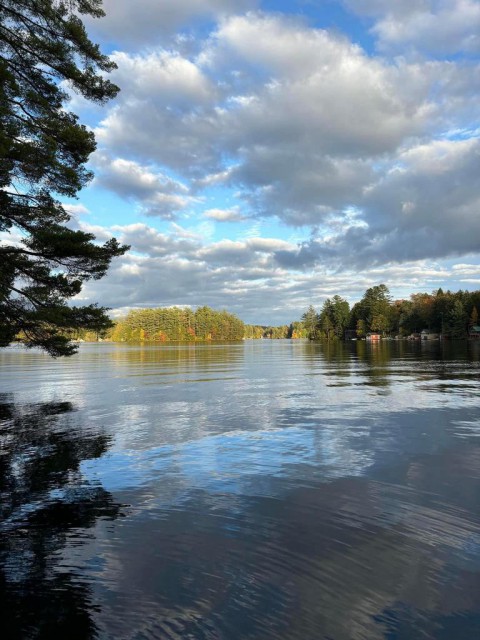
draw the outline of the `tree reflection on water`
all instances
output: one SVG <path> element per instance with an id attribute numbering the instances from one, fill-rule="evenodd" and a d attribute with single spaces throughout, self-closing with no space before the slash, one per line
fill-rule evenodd
<path id="1" fill-rule="evenodd" d="M 12 396 L 0 396 L 0 596 L 3 638 L 87 638 L 96 635 L 91 614 L 95 609 L 89 585 L 81 581 L 72 570 L 55 571 L 55 555 L 62 551 L 68 535 L 78 529 L 88 529 L 94 526 L 98 519 L 114 519 L 120 515 L 120 505 L 114 503 L 111 495 L 101 487 L 83 481 L 79 469 L 82 460 L 98 457 L 105 453 L 109 445 L 109 438 L 103 435 L 83 433 L 73 428 L 70 417 L 75 408 L 68 402 L 60 402 L 18 406 Z"/>

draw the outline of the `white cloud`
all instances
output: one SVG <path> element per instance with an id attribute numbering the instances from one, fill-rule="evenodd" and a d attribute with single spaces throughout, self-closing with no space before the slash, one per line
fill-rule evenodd
<path id="1" fill-rule="evenodd" d="M 209 209 L 204 211 L 203 215 L 207 218 L 222 222 L 235 222 L 244 220 L 247 218 L 241 212 L 240 207 L 236 206 L 228 209 L 221 209 L 217 208 Z"/>
<path id="2" fill-rule="evenodd" d="M 121 42 L 124 46 L 146 46 L 164 41 L 169 36 L 173 38 L 179 28 L 190 25 L 196 19 L 209 17 L 214 19 L 226 14 L 247 9 L 256 5 L 256 0 L 139 0 L 135 3 L 130 0 L 103 0 L 103 7 L 107 16 L 99 20 L 87 19 L 88 30 L 96 37 L 109 41 Z"/>
<path id="3" fill-rule="evenodd" d="M 380 48 L 384 50 L 403 50 L 410 46 L 419 51 L 437 54 L 451 54 L 459 52 L 476 53 L 480 52 L 480 3 L 475 0 L 346 0 L 347 5 L 357 11 L 375 16 L 377 20 L 372 30 L 378 38 Z"/>
<path id="4" fill-rule="evenodd" d="M 112 230 L 117 234 L 119 234 L 122 242 L 130 245 L 134 253 L 149 257 L 166 258 L 173 256 L 178 258 L 192 255 L 199 247 L 198 239 L 186 238 L 177 233 L 171 234 L 162 233 L 155 229 L 143 223 L 134 223 L 127 225 L 116 225 Z"/>
<path id="5" fill-rule="evenodd" d="M 171 224 L 171 228 L 177 238 L 184 238 L 203 242 L 211 239 L 215 232 L 215 226 L 213 222 L 206 220 L 192 226 L 185 228 L 180 225 L 173 222 Z"/>
<path id="6" fill-rule="evenodd" d="M 290 243 L 283 240 L 272 238 L 252 237 L 246 240 L 246 246 L 258 252 L 271 253 L 283 249 L 283 250 L 288 249 L 294 246 Z"/>
<path id="7" fill-rule="evenodd" d="M 473 275 L 480 276 L 480 265 L 476 264 L 469 264 L 462 263 L 458 264 L 454 264 L 452 267 L 452 270 L 455 274 L 465 276 L 469 276 Z"/>
<path id="8" fill-rule="evenodd" d="M 72 220 L 69 226 L 74 229 L 78 229 L 84 232 L 89 233 L 94 235 L 97 242 L 106 242 L 112 238 L 112 234 L 109 230 L 105 228 L 100 225 L 95 225 L 82 220 L 76 221 Z"/>
<path id="9" fill-rule="evenodd" d="M 73 217 L 77 217 L 82 215 L 86 215 L 90 213 L 89 209 L 84 205 L 80 203 L 62 203 L 63 208 Z"/>
<path id="10" fill-rule="evenodd" d="M 144 55 L 121 52 L 114 53 L 111 57 L 119 67 L 112 76 L 121 87 L 128 87 L 128 99 L 136 103 L 144 99 L 153 100 L 157 108 L 166 107 L 175 108 L 190 107 L 193 101 L 196 105 L 212 100 L 215 87 L 196 64 L 188 59 L 176 53 L 162 50 Z"/>
<path id="11" fill-rule="evenodd" d="M 8 231 L 0 231 L 0 246 L 12 246 L 17 247 L 22 245 L 26 237 L 26 235 L 16 228 L 12 228 L 12 230 Z"/>
<path id="12" fill-rule="evenodd" d="M 148 216 L 156 216 L 167 219 L 173 218 L 175 213 L 183 209 L 193 201 L 185 185 L 161 173 L 150 167 L 143 166 L 136 162 L 122 158 L 111 159 L 107 156 L 102 154 L 96 154 L 92 161 L 97 171 L 96 176 L 96 183 L 101 186 L 110 190 L 120 196 L 138 204 L 141 213 Z"/>
<path id="13" fill-rule="evenodd" d="M 399 156 L 403 169 L 390 172 L 367 192 L 365 197 L 366 219 L 370 226 L 370 233 L 382 240 L 376 244 L 377 259 L 400 259 L 468 254 L 477 251 L 480 234 L 480 191 L 477 178 L 480 165 L 480 139 L 452 141 L 446 140 L 435 141 L 410 148 Z"/>
<path id="14" fill-rule="evenodd" d="M 311 29 L 277 16 L 250 13 L 225 19 L 197 59 L 187 60 L 173 54 L 136 56 L 116 55 L 120 66 L 117 73 L 124 95 L 97 129 L 98 141 L 116 153 L 133 155 L 172 169 L 192 182 L 192 188 L 199 190 L 215 185 L 238 186 L 251 207 L 262 215 L 276 215 L 291 225 L 317 224 L 333 212 L 354 205 L 366 183 L 370 183 L 372 159 L 395 151 L 407 138 L 424 134 L 435 118 L 435 108 L 430 99 L 428 78 L 415 67 L 385 63 L 368 57 L 357 47 L 324 31 Z M 252 65 L 264 70 L 263 74 L 250 74 L 247 100 L 242 100 L 243 81 Z M 179 73 L 171 71 L 172 64 Z"/>
<path id="15" fill-rule="evenodd" d="M 237 150 L 245 140 L 245 135 L 255 139 L 256 145 L 287 146 L 293 143 L 301 150 L 310 153 L 359 154 L 380 153 L 396 147 L 405 136 L 418 134 L 422 131 L 431 112 L 425 81 L 399 68 L 368 57 L 356 46 L 343 39 L 321 30 L 305 28 L 283 18 L 252 14 L 225 20 L 212 42 L 216 53 L 209 53 L 209 63 L 215 67 L 232 58 L 239 64 L 251 64 L 264 69 L 266 77 L 256 88 L 256 99 L 251 99 L 229 110 L 229 130 L 238 133 Z"/>

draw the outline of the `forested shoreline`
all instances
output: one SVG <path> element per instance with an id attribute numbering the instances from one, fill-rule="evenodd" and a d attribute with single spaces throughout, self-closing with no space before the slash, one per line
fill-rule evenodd
<path id="1" fill-rule="evenodd" d="M 318 313 L 311 305 L 303 315 L 302 320 L 308 338 L 315 339 L 363 338 L 372 333 L 377 333 L 385 337 L 417 337 L 421 331 L 451 339 L 461 339 L 478 334 L 478 310 L 480 306 L 480 291 L 469 291 L 445 292 L 440 288 L 434 293 L 420 293 L 412 294 L 409 299 L 393 300 L 386 285 L 382 284 L 367 289 L 362 299 L 350 308 L 349 303 L 340 296 L 336 295 L 326 300 Z"/>
<path id="2" fill-rule="evenodd" d="M 371 333 L 378 333 L 382 336 L 402 338 L 418 335 L 422 330 L 451 339 L 461 339 L 477 334 L 475 327 L 479 328 L 480 291 L 462 291 L 452 292 L 439 289 L 433 293 L 414 293 L 407 299 L 393 300 L 387 285 L 381 284 L 367 289 L 362 299 L 351 307 L 346 299 L 336 295 L 324 301 L 319 311 L 311 304 L 298 320 L 281 326 L 248 325 L 235 315 L 224 310 L 218 311 L 204 305 L 196 309 L 176 307 L 169 307 L 131 310 L 125 317 L 115 321 L 113 328 L 101 334 L 80 332 L 70 337 L 91 342 L 100 339 L 118 342 L 168 342 L 229 341 L 248 339 L 290 339 L 307 338 L 313 340 L 338 340 L 352 338 L 362 339 Z"/>
<path id="3" fill-rule="evenodd" d="M 452 339 L 461 339 L 478 334 L 474 327 L 479 328 L 480 291 L 444 291 L 440 288 L 432 293 L 412 293 L 409 298 L 393 300 L 387 285 L 381 284 L 367 289 L 362 299 L 350 307 L 347 300 L 338 295 L 328 298 L 318 311 L 312 304 L 303 314 L 300 321 L 278 327 L 257 327 L 247 326 L 246 338 L 308 338 L 312 340 L 335 340 L 353 338 L 361 339 L 372 333 L 378 333 L 383 336 L 400 338 L 417 337 L 422 331 Z"/>

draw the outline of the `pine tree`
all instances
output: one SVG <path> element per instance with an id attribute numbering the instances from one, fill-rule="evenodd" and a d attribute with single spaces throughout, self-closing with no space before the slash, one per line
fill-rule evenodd
<path id="1" fill-rule="evenodd" d="M 464 338 L 466 334 L 467 317 L 463 306 L 460 300 L 456 300 L 454 299 L 446 316 L 445 323 L 445 333 L 452 338 Z"/>
<path id="2" fill-rule="evenodd" d="M 476 306 L 473 306 L 469 321 L 469 326 L 473 326 L 478 325 L 478 312 Z"/>
<path id="3" fill-rule="evenodd" d="M 310 305 L 306 312 L 302 316 L 302 321 L 304 325 L 307 335 L 310 340 L 314 340 L 318 338 L 318 333 L 319 317 L 313 305 Z"/>
<path id="4" fill-rule="evenodd" d="M 70 229 L 67 225 L 70 217 L 58 198 L 75 196 L 92 177 L 85 165 L 95 146 L 93 134 L 78 122 L 77 116 L 65 109 L 68 97 L 63 87 L 67 85 L 87 99 L 101 104 L 115 96 L 119 89 L 103 76 L 115 65 L 89 40 L 79 14 L 102 17 L 101 0 L 0 0 L 0 231 L 10 235 L 11 240 L 0 245 L 0 345 L 5 346 L 20 334 L 27 346 L 40 346 L 52 355 L 69 355 L 75 351 L 67 336 L 69 331 L 79 328 L 100 331 L 111 325 L 105 309 L 96 306 L 72 307 L 66 303 L 79 293 L 84 282 L 104 276 L 113 257 L 121 255 L 129 248 L 112 239 L 100 247 L 92 234 Z"/>

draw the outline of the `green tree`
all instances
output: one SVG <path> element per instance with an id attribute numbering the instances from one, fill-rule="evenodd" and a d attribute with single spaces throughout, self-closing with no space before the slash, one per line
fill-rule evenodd
<path id="1" fill-rule="evenodd" d="M 360 338 L 365 337 L 366 333 L 366 325 L 364 320 L 362 319 L 358 319 L 356 323 L 356 336 Z"/>
<path id="2" fill-rule="evenodd" d="M 329 313 L 326 312 L 321 314 L 320 319 L 320 327 L 322 332 L 324 336 L 329 342 L 334 332 L 334 327 L 331 319 Z"/>
<path id="3" fill-rule="evenodd" d="M 383 334 L 388 328 L 388 321 L 386 317 L 382 314 L 378 314 L 373 316 L 371 322 L 370 327 L 372 331 L 376 332 L 380 332 Z"/>
<path id="4" fill-rule="evenodd" d="M 277 326 L 272 328 L 272 331 L 271 338 L 276 339 L 285 339 L 289 337 L 289 327 L 286 325 L 280 325 L 282 326 Z"/>
<path id="5" fill-rule="evenodd" d="M 100 247 L 92 234 L 70 229 L 67 225 L 70 217 L 58 198 L 75 196 L 92 177 L 85 165 L 95 146 L 93 134 L 78 122 L 77 116 L 66 109 L 68 95 L 64 89 L 67 85 L 87 99 L 100 104 L 115 96 L 119 89 L 103 76 L 115 66 L 88 37 L 79 14 L 102 17 L 101 0 L 0 0 L 0 232 L 9 233 L 12 240 L 0 246 L 0 345 L 6 346 L 19 334 L 28 346 L 40 346 L 54 356 L 72 354 L 76 348 L 69 343 L 68 332 L 82 327 L 89 330 L 102 331 L 111 324 L 105 309 L 96 306 L 72 307 L 66 302 L 79 293 L 85 280 L 102 278 L 112 259 L 128 250 L 113 238 Z"/>
<path id="6" fill-rule="evenodd" d="M 294 339 L 305 338 L 307 337 L 307 333 L 305 328 L 303 322 L 299 321 L 295 321 L 290 324 L 289 328 L 288 337 Z"/>
<path id="7" fill-rule="evenodd" d="M 324 305 L 324 310 L 329 316 L 333 329 L 334 333 L 337 338 L 343 338 L 346 327 L 347 328 L 350 318 L 350 310 L 349 303 L 339 295 L 334 295 L 332 299 L 327 300 Z"/>
<path id="8" fill-rule="evenodd" d="M 470 315 L 469 321 L 469 325 L 470 327 L 476 325 L 478 325 L 478 312 L 476 306 L 473 306 L 472 311 Z"/>
<path id="9" fill-rule="evenodd" d="M 244 337 L 248 339 L 263 339 L 266 327 L 255 325 L 245 325 L 245 332 Z"/>
<path id="10" fill-rule="evenodd" d="M 379 320 L 383 328 L 382 331 L 387 331 L 390 327 L 391 305 L 391 300 L 388 287 L 384 284 L 380 284 L 367 289 L 361 301 L 355 305 L 352 311 L 352 318 L 357 324 L 359 319 L 364 321 L 366 331 L 375 330 L 374 326 L 378 326 Z"/>
<path id="11" fill-rule="evenodd" d="M 390 329 L 396 334 L 402 335 L 405 330 L 404 326 L 405 321 L 408 316 L 409 309 L 411 305 L 410 301 L 402 300 L 397 300 L 393 302 L 391 307 L 390 318 Z"/>
<path id="12" fill-rule="evenodd" d="M 212 340 L 212 323 L 213 319 L 212 310 L 207 306 L 203 306 L 198 308 L 195 312 L 195 332 L 197 339 L 202 340 Z"/>
<path id="13" fill-rule="evenodd" d="M 310 305 L 306 312 L 302 316 L 301 320 L 302 320 L 307 336 L 311 340 L 318 339 L 318 334 L 319 318 L 316 312 L 314 306 Z"/>
<path id="14" fill-rule="evenodd" d="M 454 339 L 463 338 L 466 336 L 466 327 L 468 319 L 463 306 L 460 300 L 454 299 L 446 315 L 445 322 L 445 334 Z"/>

